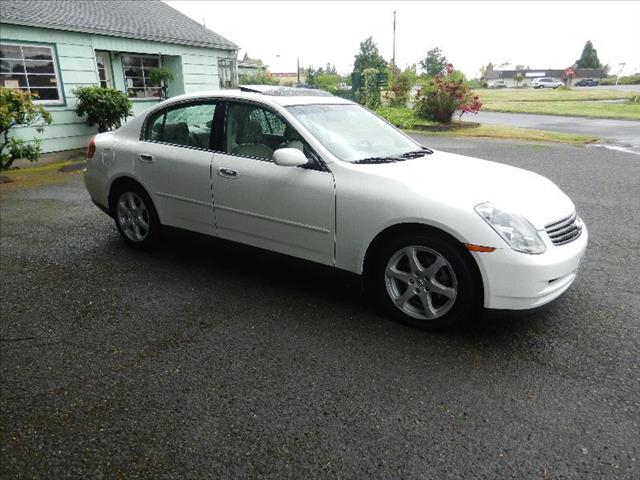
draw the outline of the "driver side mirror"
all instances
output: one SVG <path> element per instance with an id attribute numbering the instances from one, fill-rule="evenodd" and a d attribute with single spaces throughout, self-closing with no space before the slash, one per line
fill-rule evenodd
<path id="1" fill-rule="evenodd" d="M 280 148 L 274 152 L 273 157 L 274 163 L 280 166 L 296 167 L 308 164 L 308 160 L 303 152 L 295 148 Z"/>

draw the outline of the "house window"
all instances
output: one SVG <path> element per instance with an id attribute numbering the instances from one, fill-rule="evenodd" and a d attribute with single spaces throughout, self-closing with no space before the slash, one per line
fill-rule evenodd
<path id="1" fill-rule="evenodd" d="M 130 98 L 160 98 L 161 94 L 161 90 L 160 85 L 152 83 L 150 78 L 150 71 L 156 68 L 160 68 L 160 57 L 147 55 L 133 55 L 123 54 L 122 59 L 127 93 Z"/>
<path id="2" fill-rule="evenodd" d="M 60 79 L 57 70 L 52 46 L 28 44 L 0 43 L 0 87 L 15 88 L 29 92 L 35 97 L 37 103 L 54 104 L 63 102 Z"/>

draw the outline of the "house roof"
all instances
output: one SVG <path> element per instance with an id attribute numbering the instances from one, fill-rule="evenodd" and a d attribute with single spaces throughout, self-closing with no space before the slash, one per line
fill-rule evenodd
<path id="1" fill-rule="evenodd" d="M 232 50 L 238 50 L 237 45 L 205 27 L 159 0 L 103 0 L 99 1 L 83 0 L 2 0 L 0 11 L 0 23 L 30 26 L 154 41 L 177 44 Z"/>

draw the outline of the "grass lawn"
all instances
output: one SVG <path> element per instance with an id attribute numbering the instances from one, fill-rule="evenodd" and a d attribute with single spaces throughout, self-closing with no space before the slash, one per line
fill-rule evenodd
<path id="1" fill-rule="evenodd" d="M 422 119 L 415 116 L 410 109 L 399 107 L 382 107 L 377 110 L 377 113 L 399 128 L 425 135 L 435 135 L 505 139 L 564 143 L 578 145 L 595 142 L 599 139 L 593 136 L 577 135 L 509 127 L 489 125 L 482 125 L 470 123 L 454 122 L 448 125 Z"/>
<path id="2" fill-rule="evenodd" d="M 486 111 L 527 113 L 555 115 L 563 115 L 583 117 L 636 120 L 640 120 L 640 103 L 631 104 L 621 103 L 587 102 L 589 101 L 533 102 L 528 101 L 516 102 L 500 101 L 502 102 L 491 102 L 483 105 L 482 109 Z"/>
<path id="3" fill-rule="evenodd" d="M 479 95 L 481 102 L 485 103 L 502 102 L 548 102 L 571 101 L 585 101 L 606 100 L 627 99 L 635 95 L 633 92 L 626 91 L 583 88 L 575 88 L 570 90 L 550 89 L 537 89 L 529 88 L 517 89 L 507 88 L 505 89 L 484 89 L 474 90 L 473 93 Z"/>
<path id="4" fill-rule="evenodd" d="M 447 136 L 464 137 L 491 138 L 509 140 L 532 141 L 560 143 L 575 145 L 583 145 L 599 141 L 598 137 L 592 136 L 568 134 L 556 132 L 543 131 L 530 129 L 492 125 L 481 125 L 471 128 L 454 129 L 446 131 L 412 131 L 427 136 Z"/>
<path id="5" fill-rule="evenodd" d="M 637 93 L 625 91 L 603 90 L 589 88 L 568 90 L 538 89 L 529 88 L 525 89 L 475 90 L 483 104 L 482 110 L 501 112 L 576 116 L 581 117 L 636 120 L 640 120 L 640 103 L 616 103 L 602 102 L 598 100 L 625 100 L 637 95 Z"/>
<path id="6" fill-rule="evenodd" d="M 0 195 L 25 188 L 30 188 L 48 184 L 64 182 L 69 176 L 81 173 L 81 171 L 67 172 L 58 172 L 61 167 L 75 164 L 80 162 L 72 161 L 57 162 L 38 166 L 36 162 L 32 166 L 0 172 L 1 175 L 13 180 L 9 183 L 0 183 Z"/>

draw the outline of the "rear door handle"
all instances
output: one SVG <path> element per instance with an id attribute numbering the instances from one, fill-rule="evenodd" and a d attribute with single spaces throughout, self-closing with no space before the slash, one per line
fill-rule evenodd
<path id="1" fill-rule="evenodd" d="M 234 179 L 238 177 L 238 172 L 235 170 L 223 167 L 219 169 L 219 175 L 226 178 L 230 178 Z"/>
<path id="2" fill-rule="evenodd" d="M 140 161 L 150 163 L 154 161 L 154 159 L 153 155 L 140 153 L 139 157 Z"/>

